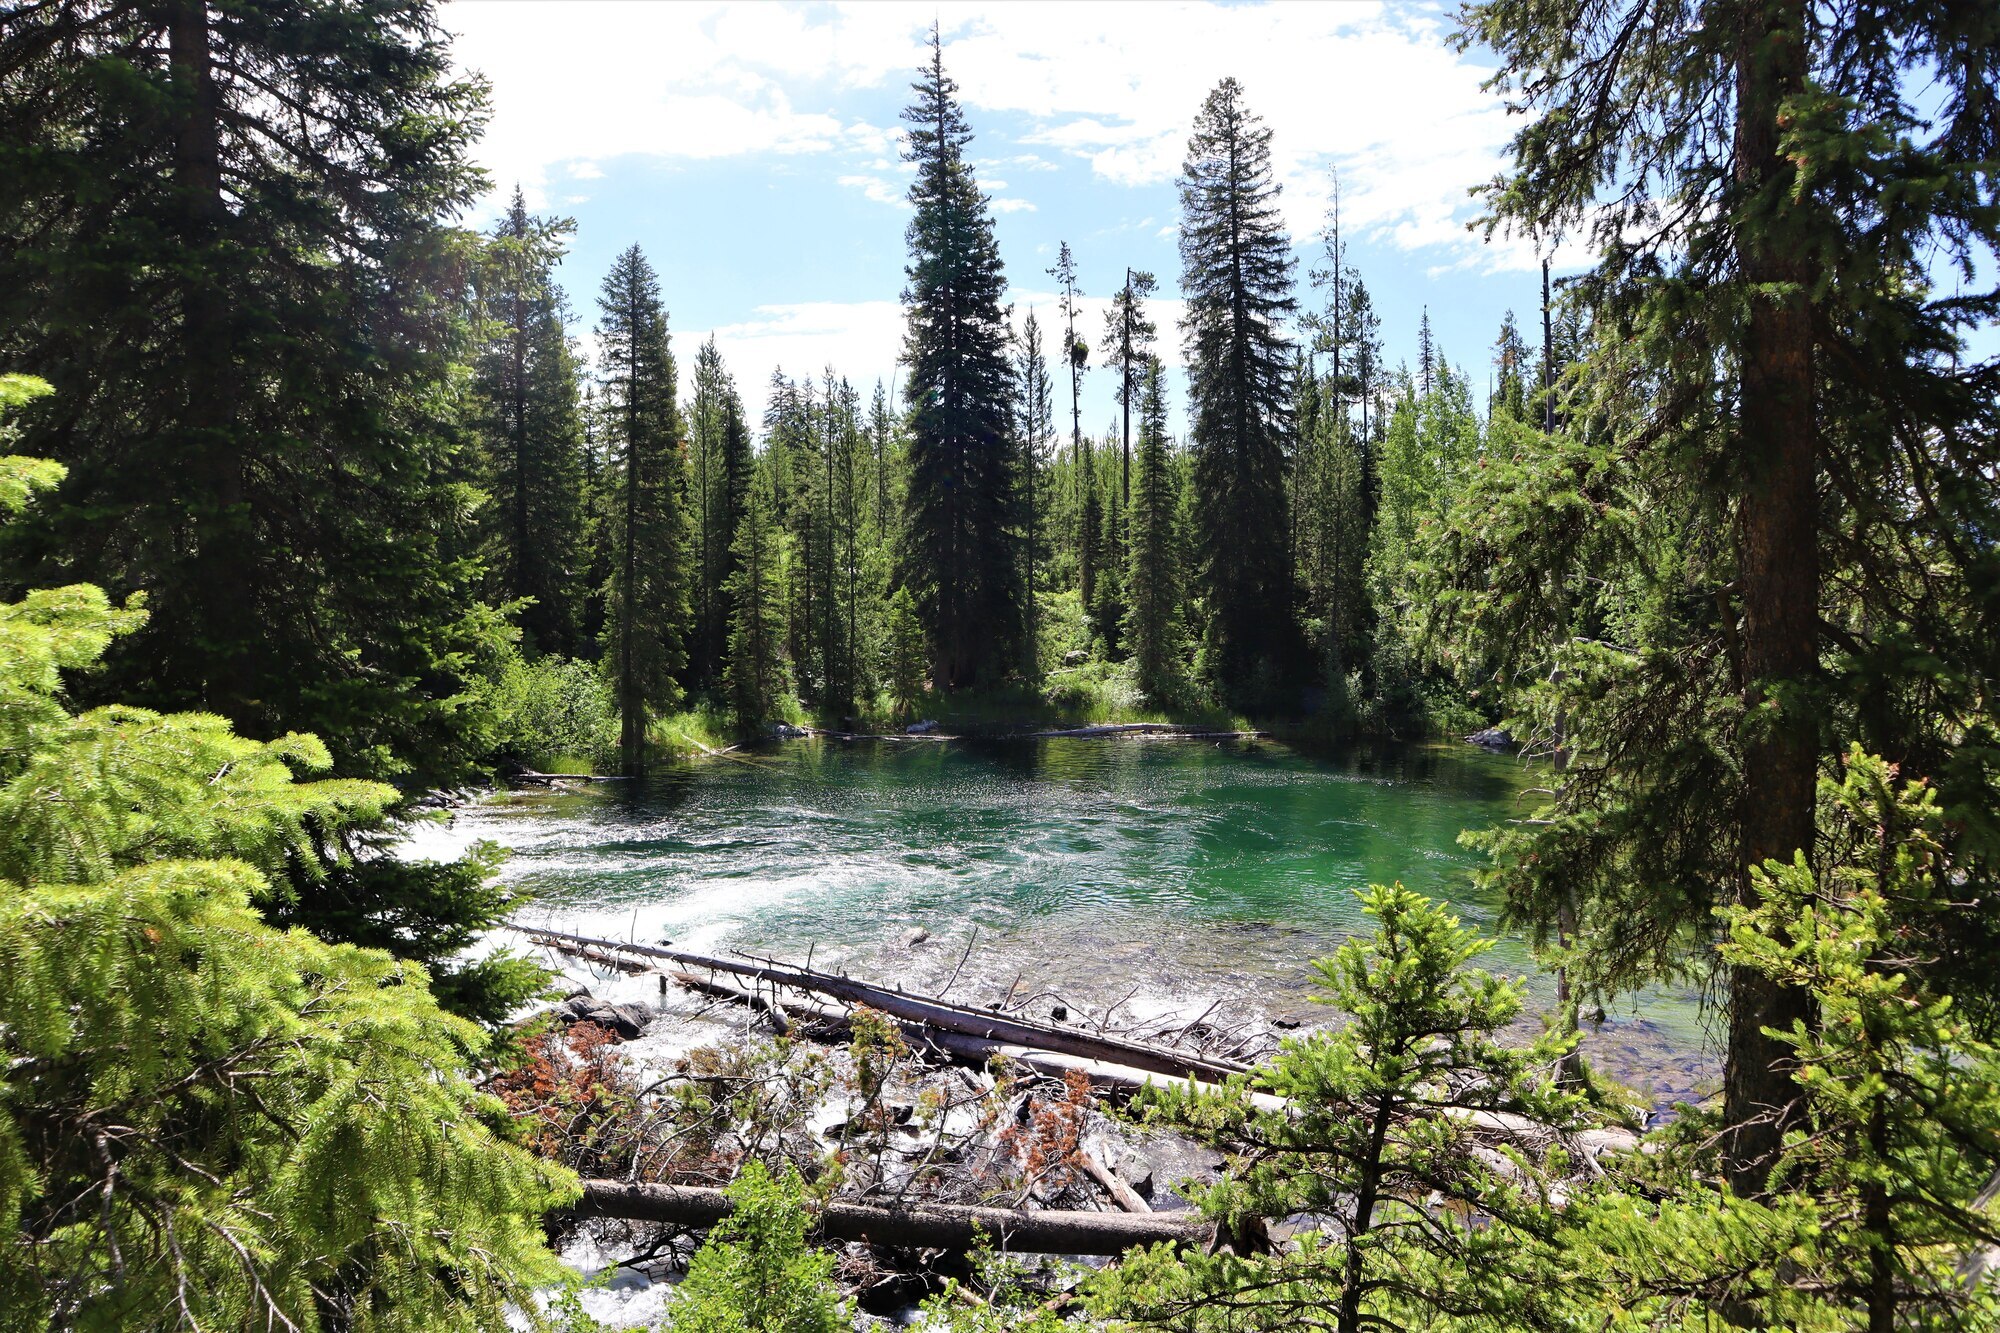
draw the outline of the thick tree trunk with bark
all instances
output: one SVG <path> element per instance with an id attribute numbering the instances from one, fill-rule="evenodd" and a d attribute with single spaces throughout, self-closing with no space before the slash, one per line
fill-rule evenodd
<path id="1" fill-rule="evenodd" d="M 1742 899 L 1755 899 L 1746 868 L 1772 858 L 1787 861 L 1812 845 L 1819 746 L 1812 706 L 1802 695 L 1816 670 L 1818 657 L 1817 432 L 1814 408 L 1814 339 L 1804 249 L 1792 235 L 1803 205 L 1780 199 L 1792 172 L 1779 153 L 1781 105 L 1805 87 L 1804 5 L 1797 0 L 1758 5 L 1745 15 L 1738 60 L 1737 178 L 1742 194 L 1764 205 L 1737 224 L 1740 277 L 1753 291 L 1743 345 L 1739 440 L 1742 491 L 1737 518 L 1743 656 L 1750 714 L 1746 723 Z M 1788 1048 L 1764 1033 L 1766 1028 L 1786 1029 L 1811 1015 L 1808 995 L 1741 966 L 1731 971 L 1729 1043 L 1725 1078 L 1726 1162 L 1730 1182 L 1742 1193 L 1761 1191 L 1794 1109 L 1797 1091 L 1787 1066 Z"/>

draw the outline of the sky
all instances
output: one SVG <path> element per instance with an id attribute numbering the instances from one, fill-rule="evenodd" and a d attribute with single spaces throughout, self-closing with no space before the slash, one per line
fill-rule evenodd
<path id="1" fill-rule="evenodd" d="M 773 369 L 819 377 L 829 365 L 870 394 L 877 379 L 896 385 L 910 169 L 900 159 L 900 118 L 935 19 L 974 139 L 969 152 L 992 207 L 1017 319 L 1032 308 L 1050 330 L 1058 320 L 1050 268 L 1064 240 L 1073 247 L 1086 300 L 1079 332 L 1098 345 L 1107 301 L 1130 266 L 1157 275 L 1161 356 L 1180 364 L 1176 182 L 1192 120 L 1209 89 L 1233 75 L 1273 134 L 1273 156 L 1305 305 L 1320 303 L 1308 284 L 1336 168 L 1350 258 L 1374 294 L 1390 363 L 1413 358 L 1424 309 L 1447 356 L 1466 369 L 1483 399 L 1501 316 L 1511 307 L 1534 342 L 1540 261 L 1527 242 L 1470 229 L 1481 208 L 1469 191 L 1499 171 L 1517 122 L 1483 86 L 1491 60 L 1452 49 L 1448 13 L 1426 4 L 922 3 L 705 4 L 614 0 L 456 0 L 443 13 L 458 65 L 491 81 L 491 121 L 475 153 L 494 185 L 474 223 L 485 223 L 518 183 L 533 211 L 573 218 L 578 228 L 560 272 L 587 344 L 599 286 L 616 253 L 638 243 L 659 274 L 684 381 L 711 331 L 757 422 Z M 1086 375 L 1082 428 L 1101 433 L 1113 420 L 1112 375 Z M 1177 387 L 1172 417 L 1186 420 Z"/>

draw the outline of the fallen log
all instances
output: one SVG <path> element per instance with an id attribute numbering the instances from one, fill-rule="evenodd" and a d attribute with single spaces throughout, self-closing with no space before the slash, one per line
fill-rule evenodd
<path id="1" fill-rule="evenodd" d="M 941 1031 L 1116 1064 L 1175 1077 L 1217 1083 L 1232 1074 L 1248 1072 L 1248 1066 L 1235 1062 L 1079 1030 L 965 1005 L 786 964 L 729 960 L 509 923 L 532 939 L 657 958 L 688 968 L 703 968 L 774 985 L 831 996 Z"/>
<path id="2" fill-rule="evenodd" d="M 1162 1241 L 1189 1244 L 1205 1244 L 1212 1227 L 1193 1214 L 1048 1211 L 913 1202 L 902 1206 L 834 1201 L 824 1206 L 817 1216 L 818 1233 L 827 1239 L 861 1241 L 881 1246 L 970 1250 L 984 1245 L 1010 1252 L 1110 1256 Z M 700 1228 L 710 1228 L 732 1212 L 733 1204 L 720 1189 L 585 1179 L 577 1211 L 582 1216 L 626 1219 Z"/>
<path id="3" fill-rule="evenodd" d="M 1098 1061 L 929 1028 L 917 1022 L 900 1025 L 911 1046 L 979 1069 L 1001 1059 L 1058 1081 L 1074 1071 L 1086 1075 L 1095 1090 L 1132 1096 L 1147 1088 L 1186 1090 L 1196 1081 L 1109 1062 Z M 675 968 L 663 973 L 677 984 L 695 992 L 740 1003 L 769 1015 L 773 1005 L 788 1018 L 837 1026 L 848 1022 L 849 1011 L 806 998 L 780 999 Z M 1251 1103 L 1259 1109 L 1284 1110 L 1285 1100 L 1267 1093 L 1251 1093 Z"/>
<path id="4" fill-rule="evenodd" d="M 996 1042 L 947 1032 L 923 1032 L 924 1043 L 943 1054 L 982 1067 L 996 1060 L 1008 1060 L 1041 1075 L 1060 1080 L 1073 1071 L 1083 1073 L 1095 1088 L 1133 1096 L 1147 1088 L 1186 1090 L 1206 1080 L 1193 1080 L 1112 1062 L 1093 1060 L 1013 1044 Z M 1287 1106 L 1283 1098 L 1253 1091 L 1250 1104 L 1259 1109 L 1282 1111 Z"/>
<path id="5" fill-rule="evenodd" d="M 583 782 L 588 783 L 630 781 L 626 775 L 577 774 L 555 774 L 523 769 L 504 775 L 509 782 L 550 786 L 562 782 Z"/>
<path id="6" fill-rule="evenodd" d="M 1096 723 L 1071 728 L 1046 730 L 1028 733 L 1025 739 L 1088 738 L 1105 738 L 1130 735 L 1190 739 L 1262 739 L 1269 733 L 1259 730 L 1206 729 L 1184 724 L 1156 723 Z"/>

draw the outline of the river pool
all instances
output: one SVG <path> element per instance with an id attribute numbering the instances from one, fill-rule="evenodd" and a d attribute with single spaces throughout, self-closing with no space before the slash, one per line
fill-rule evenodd
<path id="1" fill-rule="evenodd" d="M 1092 1010 L 1121 1003 L 1123 1015 L 1195 1014 L 1212 1001 L 1286 1021 L 1325 1022 L 1328 1011 L 1310 1004 L 1309 961 L 1366 926 L 1354 891 L 1393 879 L 1450 902 L 1470 925 L 1497 934 L 1499 904 L 1475 888 L 1459 834 L 1517 814 L 1534 775 L 1516 759 L 1460 745 L 1371 746 L 1312 756 L 1275 742 L 1121 738 L 977 742 L 805 740 L 667 766 L 641 783 L 504 795 L 467 807 L 416 846 L 426 852 L 485 837 L 512 849 L 504 877 L 535 895 L 521 918 L 579 933 L 675 944 L 697 952 L 748 951 L 918 987 L 950 986 L 953 998 L 986 1002 L 1013 988 Z M 1691 997 L 1657 990 L 1618 1006 L 1586 1042 L 1587 1054 L 1660 1105 L 1709 1091 L 1716 1079 Z M 1547 1009 L 1554 990 L 1522 942 L 1503 934 L 1485 964 L 1529 979 L 1531 1006 Z"/>

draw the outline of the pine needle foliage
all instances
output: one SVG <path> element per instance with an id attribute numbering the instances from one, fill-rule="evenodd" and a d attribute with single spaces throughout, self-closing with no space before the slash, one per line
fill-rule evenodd
<path id="1" fill-rule="evenodd" d="M 567 1176 L 511 1145 L 498 1104 L 475 1088 L 470 1068 L 489 1049 L 485 1031 L 440 1009 L 421 967 L 265 923 L 252 904 L 271 896 L 271 873 L 323 855 L 307 832 L 369 819 L 395 797 L 389 787 L 352 780 L 297 781 L 294 773 L 327 768 L 327 749 L 307 735 L 260 743 L 237 736 L 220 718 L 109 705 L 72 715 L 63 701 L 64 674 L 92 667 L 115 637 L 139 628 L 145 613 L 83 584 L 0 605 L 0 1079 L 0 1330 L 504 1330 L 533 1308 L 532 1288 L 561 1280 L 537 1219 L 574 1190 Z M 0 460 L 6 495 L 49 487 L 61 471 Z M 20 380 L 0 387 L 18 402 Z"/>
<path id="2" fill-rule="evenodd" d="M 908 323 L 903 359 L 908 368 L 908 473 L 898 585 L 909 589 L 928 640 L 937 688 L 969 686 L 981 674 L 998 678 L 1018 664 L 1027 616 L 1019 572 L 1024 519 L 1011 417 L 1013 378 L 1006 316 L 1001 306 L 1006 284 L 987 197 L 980 191 L 966 150 L 972 137 L 957 98 L 957 85 L 944 71 L 939 33 L 933 28 L 931 58 L 902 117 L 909 126 L 905 158 L 915 166 L 904 300 Z"/>
<path id="3" fill-rule="evenodd" d="M 1187 304 L 1182 326 L 1186 347 L 1195 470 L 1197 580 L 1204 602 L 1207 671 L 1216 682 L 1239 691 L 1272 684 L 1291 668 L 1293 603 L 1285 456 L 1292 407 L 1291 358 L 1284 326 L 1294 312 L 1291 245 L 1284 229 L 1270 154 L 1271 132 L 1247 107 L 1243 87 L 1227 77 L 1209 93 L 1196 117 L 1180 180 L 1182 288 Z"/>
<path id="4" fill-rule="evenodd" d="M 644 770 L 647 720 L 653 712 L 674 707 L 681 698 L 680 678 L 685 668 L 691 587 L 686 459 L 676 398 L 676 371 L 656 273 L 636 244 L 619 255 L 604 282 L 599 301 L 604 410 L 613 459 L 608 544 L 613 552 L 604 633 L 604 664 L 618 701 L 621 764 L 628 774 Z"/>
<path id="5" fill-rule="evenodd" d="M 1183 1330 L 1374 1329 L 1425 1328 L 1452 1314 L 1526 1306 L 1548 1274 L 1548 1248 L 1523 1242 L 1554 1228 L 1555 1199 L 1538 1167 L 1513 1154 L 1477 1147 L 1471 1126 L 1480 1113 L 1508 1112 L 1557 1128 L 1580 1124 L 1582 1103 L 1553 1085 L 1548 1072 L 1573 1039 L 1548 1034 L 1529 1049 L 1509 1049 L 1498 1036 L 1521 1012 L 1523 986 L 1470 966 L 1489 947 L 1436 903 L 1398 885 L 1372 887 L 1360 899 L 1378 929 L 1314 964 L 1320 1000 L 1350 1017 L 1340 1029 L 1292 1039 L 1254 1077 L 1221 1090 L 1197 1089 L 1158 1095 L 1147 1112 L 1225 1150 L 1230 1178 L 1202 1194 L 1199 1206 L 1218 1222 L 1218 1247 L 1196 1256 L 1163 1245 L 1129 1257 L 1098 1284 L 1092 1300 L 1098 1310 Z M 1325 1225 L 1273 1250 L 1260 1219 L 1303 1216 Z M 1285 1106 L 1253 1103 L 1252 1090 L 1282 1095 Z M 1492 1220 L 1475 1228 L 1457 1220 L 1470 1211 Z"/>
<path id="6" fill-rule="evenodd" d="M 572 656 L 584 648 L 577 621 L 589 591 L 584 585 L 584 444 L 580 394 L 581 363 L 570 339 L 568 302 L 552 274 L 576 228 L 573 219 L 533 217 L 518 186 L 507 210 L 487 239 L 475 282 L 482 320 L 474 368 L 483 483 L 490 496 L 480 515 L 486 540 L 489 600 L 519 607 L 519 625 L 531 653 Z"/>
<path id="7" fill-rule="evenodd" d="M 1124 638 L 1133 660 L 1140 689 L 1156 703 L 1175 699 L 1182 683 L 1180 631 L 1184 586 L 1178 479 L 1167 435 L 1164 371 L 1158 357 L 1148 356 L 1137 389 L 1140 412 L 1137 483 L 1131 507 Z"/>
<path id="8" fill-rule="evenodd" d="M 1494 85 L 1522 117 L 1510 167 L 1491 184 L 1492 221 L 1549 241 L 1584 238 L 1599 260 L 1571 285 L 1594 333 L 1563 404 L 1565 443 L 1520 442 L 1550 486 L 1560 457 L 1586 465 L 1571 487 L 1592 509 L 1565 509 L 1562 541 L 1591 526 L 1622 561 L 1595 573 L 1624 587 L 1632 615 L 1614 636 L 1535 616 L 1541 604 L 1506 601 L 1542 545 L 1538 533 L 1488 526 L 1451 561 L 1446 582 L 1482 603 L 1468 658 L 1499 662 L 1520 725 L 1587 757 L 1535 821 L 1494 837 L 1495 878 L 1521 912 L 1543 921 L 1565 882 L 1599 923 L 1616 920 L 1636 898 L 1653 937 L 1677 923 L 1690 943 L 1677 960 L 1707 967 L 1715 904 L 1756 899 L 1749 868 L 1814 848 L 1816 786 L 1853 739 L 1931 782 L 1956 821 L 1958 864 L 1975 883 L 1990 884 L 2000 844 L 1988 813 L 2000 803 L 1990 663 L 2000 659 L 2000 494 L 1992 484 L 2000 456 L 2000 364 L 1970 336 L 2000 311 L 1988 261 L 2000 246 L 1993 182 L 2000 18 L 1990 6 L 1817 7 L 1798 0 L 1483 1 L 1465 9 L 1463 38 L 1499 55 Z M 1809 1016 L 1805 993 L 1743 963 L 1726 974 L 1730 1022 L 1725 1087 L 1738 1183 L 1751 1187 L 1775 1163 L 1792 1094 L 1778 1032 Z M 1994 1015 L 1992 894 L 1967 911 L 1931 920 L 1933 969 L 1954 972 L 1960 1002 Z M 1581 947 L 1615 969 L 1638 960 L 1617 936 L 1585 930 Z"/>
<path id="9" fill-rule="evenodd" d="M 812 1248 L 806 1239 L 813 1220 L 806 1206 L 806 1186 L 792 1167 L 773 1180 L 763 1163 L 752 1160 L 726 1190 L 734 1209 L 710 1234 L 674 1295 L 667 1326 L 671 1333 L 846 1333 L 852 1326 L 852 1311 L 832 1286 L 834 1256 Z"/>

